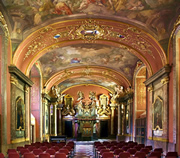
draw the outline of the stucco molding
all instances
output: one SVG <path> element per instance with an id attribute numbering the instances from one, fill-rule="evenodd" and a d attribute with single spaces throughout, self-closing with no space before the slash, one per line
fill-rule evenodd
<path id="1" fill-rule="evenodd" d="M 23 73 L 16 67 L 16 66 L 12 65 L 8 67 L 9 71 L 10 74 L 14 74 L 15 75 L 19 78 L 21 79 L 19 80 L 21 80 L 27 84 L 30 86 L 28 87 L 32 87 L 32 86 L 34 83 Z"/>
<path id="2" fill-rule="evenodd" d="M 144 83 L 145 83 L 145 86 L 148 86 L 160 78 L 164 77 L 162 78 L 168 77 L 169 74 L 171 70 L 171 66 L 167 64 L 168 65 L 166 65 L 153 75 L 147 79 Z"/>

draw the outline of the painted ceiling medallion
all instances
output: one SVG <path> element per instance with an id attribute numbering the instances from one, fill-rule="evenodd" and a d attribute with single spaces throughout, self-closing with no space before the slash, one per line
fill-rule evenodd
<path id="1" fill-rule="evenodd" d="M 76 31 L 77 36 L 81 39 L 93 40 L 97 39 L 101 39 L 103 37 L 104 33 L 104 29 L 99 25 L 97 23 L 95 20 L 86 20 L 85 19 L 84 24 L 81 25 Z"/>
<path id="2" fill-rule="evenodd" d="M 118 33 L 113 32 L 113 27 L 109 27 L 104 25 L 99 25 L 97 21 L 96 20 L 88 19 L 90 20 L 85 20 L 82 25 L 80 25 L 78 29 L 76 29 L 75 33 L 78 37 L 79 39 L 92 40 L 101 39 L 105 39 L 109 37 L 110 37 L 110 33 L 116 34 L 116 37 L 121 38 L 125 38 L 125 36 Z"/>

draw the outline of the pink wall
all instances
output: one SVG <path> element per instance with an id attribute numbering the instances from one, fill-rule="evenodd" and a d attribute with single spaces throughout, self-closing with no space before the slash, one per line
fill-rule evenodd
<path id="1" fill-rule="evenodd" d="M 40 78 L 38 77 L 32 77 L 31 79 L 34 84 L 33 85 L 31 89 L 31 113 L 32 113 L 36 120 L 36 138 L 40 138 Z"/>
<path id="2" fill-rule="evenodd" d="M 11 125 L 10 127 L 11 121 L 10 123 L 11 119 L 11 115 L 10 111 L 11 107 L 11 95 L 10 97 L 11 92 L 10 88 L 11 88 L 10 78 L 10 74 L 11 73 L 7 73 L 7 115 L 10 117 L 7 117 L 7 143 L 10 144 L 11 142 L 11 133 L 10 135 L 11 131 Z M 11 45 L 9 40 L 8 46 L 7 50 L 8 49 L 7 64 L 10 65 L 11 63 Z M 6 71 L 8 72 L 8 67 L 6 67 L 7 70 Z"/>
<path id="3" fill-rule="evenodd" d="M 1 47 L 0 52 L 0 64 L 3 64 L 2 63 L 2 37 L 0 34 L 0 49 Z M 2 98 L 1 93 L 2 95 L 1 88 L 1 77 L 0 80 L 0 114 L 2 114 L 2 103 L 1 105 L 2 101 Z M 2 73 L 1 70 L 2 72 L 1 65 L 0 66 L 0 77 L 1 75 L 2 77 Z"/>
<path id="4" fill-rule="evenodd" d="M 172 143 L 173 143 L 173 123 L 174 125 L 173 120 L 173 88 L 174 90 L 173 83 L 173 68 L 172 66 L 170 74 L 169 87 L 169 142 Z M 170 66 L 173 62 L 173 52 L 171 47 L 170 51 L 169 60 Z"/>

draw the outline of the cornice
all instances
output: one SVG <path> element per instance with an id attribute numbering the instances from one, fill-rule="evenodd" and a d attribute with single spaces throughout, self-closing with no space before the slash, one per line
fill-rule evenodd
<path id="1" fill-rule="evenodd" d="M 166 77 L 164 76 L 168 76 L 171 70 L 171 66 L 167 64 L 168 65 L 166 65 L 153 75 L 144 82 L 146 86 L 147 86 L 154 82 L 158 79 L 163 76 Z"/>
<path id="2" fill-rule="evenodd" d="M 21 80 L 27 84 L 28 84 L 31 88 L 34 83 L 23 73 L 16 67 L 16 66 L 12 65 L 8 67 L 9 69 L 9 73 L 12 74 L 16 75 L 19 79 L 20 77 L 20 81 Z"/>

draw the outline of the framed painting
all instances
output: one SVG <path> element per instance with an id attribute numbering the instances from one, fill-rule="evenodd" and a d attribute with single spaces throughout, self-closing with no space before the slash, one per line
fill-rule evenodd
<path id="1" fill-rule="evenodd" d="M 16 129 L 17 131 L 24 130 L 25 130 L 25 107 L 23 99 L 19 96 L 16 100 Z"/>
<path id="2" fill-rule="evenodd" d="M 159 96 L 157 97 L 156 98 L 153 104 L 153 130 L 163 130 L 163 125 L 162 127 L 163 123 L 163 101 Z"/>

